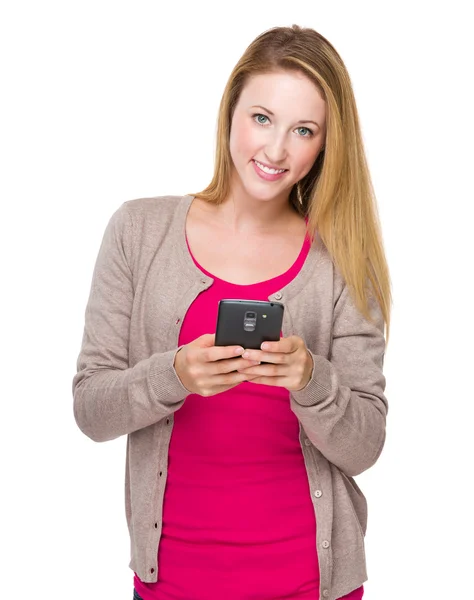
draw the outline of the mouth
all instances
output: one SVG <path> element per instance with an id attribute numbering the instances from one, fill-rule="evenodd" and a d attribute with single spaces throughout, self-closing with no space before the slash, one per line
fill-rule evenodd
<path id="1" fill-rule="evenodd" d="M 258 167 L 261 171 L 270 175 L 279 175 L 289 170 L 287 169 L 279 169 L 270 167 L 260 162 L 255 159 L 251 159 Z"/>

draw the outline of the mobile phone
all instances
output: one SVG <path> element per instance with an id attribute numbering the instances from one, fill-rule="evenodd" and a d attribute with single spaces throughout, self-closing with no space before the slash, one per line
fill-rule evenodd
<path id="1" fill-rule="evenodd" d="M 261 344 L 265 341 L 279 341 L 282 327 L 284 308 L 282 303 L 270 301 L 260 301 L 237 299 L 224 299 L 219 302 L 215 341 L 215 346 L 224 346 L 237 345 L 247 349 L 260 349 Z"/>

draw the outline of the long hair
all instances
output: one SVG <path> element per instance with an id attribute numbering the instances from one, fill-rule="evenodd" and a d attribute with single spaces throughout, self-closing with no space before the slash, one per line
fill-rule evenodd
<path id="1" fill-rule="evenodd" d="M 312 239 L 317 231 L 336 268 L 342 276 L 357 308 L 365 317 L 372 321 L 368 295 L 374 295 L 382 313 L 386 330 L 386 343 L 389 338 L 392 297 L 389 270 L 385 255 L 377 206 L 362 139 L 357 108 L 350 78 L 342 59 L 330 42 L 313 29 L 293 25 L 289 27 L 274 27 L 260 34 L 248 47 L 230 74 L 219 106 L 214 172 L 212 180 L 203 191 L 189 194 L 208 202 L 218 204 L 224 201 L 230 192 L 231 175 L 233 167 L 229 142 L 232 117 L 242 89 L 249 78 L 259 74 L 280 71 L 290 71 L 302 73 L 316 85 L 326 103 L 326 137 L 324 146 L 307 175 L 298 182 L 301 203 L 298 198 L 296 185 L 290 190 L 289 201 L 300 215 L 308 217 L 307 229 Z"/>

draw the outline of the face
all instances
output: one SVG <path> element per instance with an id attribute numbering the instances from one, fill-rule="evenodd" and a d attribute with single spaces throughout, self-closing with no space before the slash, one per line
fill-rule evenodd
<path id="1" fill-rule="evenodd" d="M 292 187 L 309 172 L 324 144 L 325 136 L 326 104 L 313 82 L 300 73 L 284 71 L 274 73 L 257 75 L 248 80 L 241 93 L 233 115 L 230 136 L 230 151 L 234 166 L 234 181 L 251 197 L 262 200 L 267 200 L 278 197 L 287 199 Z M 282 174 L 275 174 L 261 171 L 255 161 L 280 169 L 286 169 Z"/>

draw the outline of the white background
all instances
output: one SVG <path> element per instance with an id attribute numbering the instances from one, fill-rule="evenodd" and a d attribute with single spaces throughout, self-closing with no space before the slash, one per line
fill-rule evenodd
<path id="1" fill-rule="evenodd" d="M 394 293 L 392 335 L 385 360 L 389 408 L 386 446 L 376 465 L 356 479 L 370 504 L 366 544 L 369 580 L 364 584 L 366 600 L 474 598 L 472 497 L 468 490 L 472 474 L 473 333 L 472 288 L 473 235 L 471 222 L 473 195 L 473 44 L 467 2 L 220 2 L 109 2 L 102 0 L 23 2 L 3 3 L 0 14 L 1 106 L 0 112 L 2 305 L 1 452 L 1 597 L 131 600 L 133 572 L 129 568 L 129 543 L 124 506 L 125 437 L 98 444 L 81 434 L 73 419 L 71 386 L 82 336 L 84 314 L 94 263 L 106 223 L 122 202 L 138 197 L 188 193 L 204 188 L 211 178 L 218 104 L 230 71 L 249 43 L 266 28 L 294 23 L 315 28 L 333 43 L 347 65 L 354 86 L 371 172 L 376 190 Z"/>

